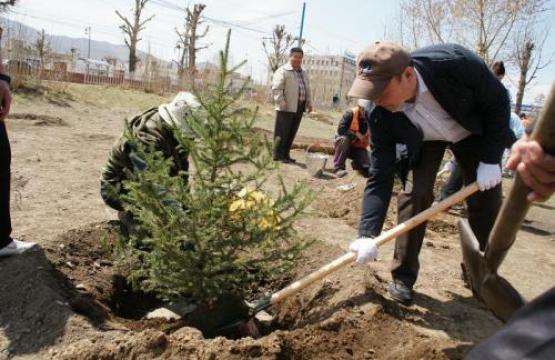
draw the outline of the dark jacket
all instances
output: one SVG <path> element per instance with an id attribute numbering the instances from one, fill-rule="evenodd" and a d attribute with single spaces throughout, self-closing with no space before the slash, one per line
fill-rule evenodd
<path id="1" fill-rule="evenodd" d="M 353 112 L 351 108 L 344 113 L 342 118 L 339 123 L 337 131 L 337 135 L 344 135 L 348 137 L 352 141 L 356 136 L 354 132 L 350 129 L 353 119 Z M 365 115 L 364 111 L 359 111 L 359 132 L 364 135 L 368 129 L 368 124 Z"/>
<path id="2" fill-rule="evenodd" d="M 507 92 L 503 85 L 496 79 L 487 66 L 477 55 L 461 46 L 454 44 L 442 44 L 419 49 L 411 54 L 413 65 L 418 70 L 430 92 L 447 113 L 463 127 L 473 134 L 481 136 L 481 162 L 493 164 L 500 163 L 504 149 L 514 142 L 514 135 L 509 127 L 510 111 L 510 104 Z M 412 167 L 418 163 L 420 150 L 423 142 L 423 135 L 402 112 L 392 113 L 378 106 L 371 114 L 369 123 L 373 148 L 371 159 L 370 177 L 365 188 L 359 235 L 364 236 L 377 236 L 381 231 L 391 196 L 395 171 L 395 143 L 405 143 L 409 151 L 409 161 Z"/>

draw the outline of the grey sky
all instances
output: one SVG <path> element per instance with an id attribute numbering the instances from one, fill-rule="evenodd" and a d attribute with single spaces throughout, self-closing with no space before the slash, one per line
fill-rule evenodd
<path id="1" fill-rule="evenodd" d="M 242 71 L 251 75 L 258 81 L 265 79 L 265 57 L 261 45 L 262 37 L 269 36 L 275 24 L 285 24 L 288 30 L 298 35 L 303 0 L 266 1 L 262 0 L 203 0 L 206 5 L 205 15 L 213 20 L 220 20 L 225 22 L 206 22 L 210 27 L 209 35 L 203 42 L 212 45 L 200 53 L 200 61 L 213 60 L 222 45 L 227 27 L 226 22 L 232 23 L 232 52 L 234 60 L 238 61 L 246 58 L 249 62 Z M 346 50 L 356 53 L 367 44 L 378 39 L 393 38 L 398 35 L 398 26 L 395 19 L 398 9 L 398 0 L 307 0 L 307 9 L 303 36 L 307 39 L 306 52 L 319 53 L 342 53 Z M 118 29 L 119 21 L 113 10 L 128 14 L 133 4 L 132 0 L 21 0 L 9 17 L 39 29 L 44 28 L 48 33 L 85 38 L 84 27 L 91 25 L 93 39 L 117 43 L 123 43 L 122 32 Z M 190 0 L 153 0 L 147 5 L 145 15 L 156 14 L 154 20 L 148 24 L 138 48 L 150 52 L 166 60 L 176 59 L 178 55 L 175 49 L 176 40 L 175 27 L 182 27 L 183 13 L 176 9 L 186 7 Z M 530 103 L 538 93 L 546 93 L 554 80 L 555 63 L 541 72 L 537 82 L 524 99 Z M 555 33 L 551 32 L 546 45 L 549 51 L 555 51 Z M 514 69 L 509 68 L 508 81 L 516 83 L 517 78 Z M 550 0 L 551 8 L 555 8 L 555 0 Z"/>

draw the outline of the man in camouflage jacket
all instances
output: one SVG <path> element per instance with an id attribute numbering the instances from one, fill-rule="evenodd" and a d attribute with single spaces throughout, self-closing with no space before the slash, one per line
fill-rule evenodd
<path id="1" fill-rule="evenodd" d="M 140 143 L 162 153 L 164 157 L 173 159 L 173 164 L 170 175 L 175 176 L 181 171 L 187 172 L 189 165 L 187 158 L 189 154 L 179 144 L 174 134 L 175 129 L 180 130 L 188 136 L 194 137 L 193 133 L 185 123 L 185 119 L 190 113 L 198 108 L 199 104 L 194 95 L 186 92 L 180 92 L 170 104 L 163 104 L 158 107 L 152 108 L 126 121 L 126 128 L 134 139 Z M 124 132 L 111 149 L 107 163 L 102 172 L 100 184 L 102 198 L 107 205 L 120 212 L 120 219 L 129 217 L 130 214 L 125 214 L 121 200 L 121 196 L 125 194 L 123 182 L 128 179 L 128 174 L 138 170 L 132 161 L 135 156 L 133 146 L 130 142 L 128 137 Z"/>

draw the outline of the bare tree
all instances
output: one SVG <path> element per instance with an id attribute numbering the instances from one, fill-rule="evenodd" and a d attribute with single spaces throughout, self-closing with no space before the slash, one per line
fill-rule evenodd
<path id="1" fill-rule="evenodd" d="M 209 45 L 199 46 L 198 41 L 206 36 L 209 30 L 209 26 L 206 26 L 203 31 L 198 30 L 204 21 L 201 18 L 202 11 L 207 7 L 203 4 L 194 4 L 192 10 L 187 7 L 185 30 L 187 44 L 187 58 L 188 56 L 187 68 L 190 75 L 193 76 L 196 71 L 196 60 L 198 51 L 199 51 L 208 47 Z"/>
<path id="2" fill-rule="evenodd" d="M 6 11 L 9 6 L 13 6 L 18 1 L 16 0 L 0 0 L 0 11 Z"/>
<path id="3" fill-rule="evenodd" d="M 508 48 L 506 45 L 517 24 L 528 16 L 533 16 L 535 12 L 535 8 L 541 1 L 517 0 L 456 0 L 452 3 L 450 11 L 452 20 L 456 20 L 456 25 L 457 29 L 456 33 L 458 41 L 470 47 L 474 47 L 479 56 L 490 65 L 498 58 L 505 58 L 509 55 L 503 52 Z"/>
<path id="4" fill-rule="evenodd" d="M 181 33 L 178 28 L 175 28 L 175 32 L 176 32 L 178 36 L 178 40 L 176 46 L 179 51 L 179 58 L 176 62 L 178 67 L 178 75 L 183 78 L 185 71 L 188 67 L 188 61 L 189 39 L 189 31 L 188 24 L 186 21 L 184 29 Z"/>
<path id="5" fill-rule="evenodd" d="M 145 6 L 150 0 L 135 0 L 135 6 L 133 10 L 133 18 L 130 20 L 122 15 L 119 11 L 115 11 L 116 15 L 124 22 L 119 26 L 126 36 L 125 43 L 129 50 L 129 71 L 133 73 L 136 69 L 136 65 L 139 60 L 136 54 L 138 41 L 140 41 L 139 34 L 145 27 L 146 23 L 153 19 L 154 15 L 153 15 L 146 19 L 141 20 L 141 16 Z"/>
<path id="6" fill-rule="evenodd" d="M 262 44 L 268 60 L 269 67 L 273 74 L 284 62 L 285 64 L 287 58 L 286 56 L 287 50 L 291 47 L 295 40 L 291 34 L 285 30 L 285 25 L 276 25 L 272 33 L 272 37 L 267 39 L 263 40 Z"/>
<path id="7" fill-rule="evenodd" d="M 489 64 L 500 58 L 507 58 L 510 52 L 508 45 L 515 30 L 525 19 L 536 16 L 544 8 L 545 0 L 404 0 L 403 5 L 404 13 L 412 23 L 412 38 L 414 43 L 420 41 L 430 44 L 449 42 L 457 42 L 475 50 L 481 58 Z"/>
<path id="8" fill-rule="evenodd" d="M 417 48 L 419 41 L 424 41 L 431 44 L 444 43 L 448 37 L 451 29 L 447 24 L 449 17 L 449 2 L 445 0 L 404 0 L 401 5 L 401 12 L 405 15 L 410 32 L 410 42 Z"/>
<path id="9" fill-rule="evenodd" d="M 538 72 L 548 66 L 554 60 L 555 52 L 545 56 L 544 51 L 544 46 L 549 34 L 549 28 L 540 27 L 535 18 L 530 18 L 514 38 L 513 54 L 514 60 L 519 69 L 519 77 L 515 102 L 515 112 L 520 113 L 526 87 L 532 83 L 537 76 Z"/>
<path id="10" fill-rule="evenodd" d="M 15 5 L 15 4 L 17 0 L 0 0 L 0 13 L 7 11 L 8 7 L 11 6 Z M 0 28 L 0 41 L 2 38 L 3 33 L 3 29 L 1 26 Z"/>
<path id="11" fill-rule="evenodd" d="M 38 37 L 33 45 L 33 49 L 37 55 L 39 59 L 40 63 L 40 71 L 43 72 L 46 57 L 51 53 L 51 49 L 50 42 L 47 40 L 45 30 L 43 29 L 38 32 Z"/>

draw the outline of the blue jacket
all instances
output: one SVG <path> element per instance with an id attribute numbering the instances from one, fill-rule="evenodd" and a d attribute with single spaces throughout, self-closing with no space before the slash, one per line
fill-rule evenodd
<path id="1" fill-rule="evenodd" d="M 500 163 L 504 149 L 516 140 L 509 127 L 510 111 L 510 103 L 506 89 L 495 77 L 485 63 L 473 52 L 459 45 L 453 44 L 443 44 L 426 47 L 415 51 L 411 54 L 413 66 L 418 70 L 430 92 L 447 113 L 463 127 L 473 134 L 481 136 L 481 162 L 493 164 Z M 420 151 L 423 141 L 423 135 L 402 112 L 393 113 L 379 107 L 372 112 L 369 122 L 373 147 L 370 174 L 364 193 L 361 221 L 359 227 L 359 236 L 377 236 L 381 231 L 392 193 L 395 171 L 395 143 L 405 143 L 409 151 L 409 162 L 411 167 L 418 163 Z"/>

